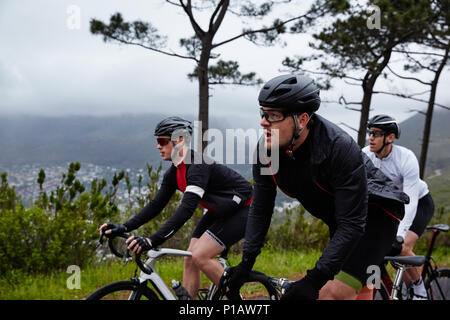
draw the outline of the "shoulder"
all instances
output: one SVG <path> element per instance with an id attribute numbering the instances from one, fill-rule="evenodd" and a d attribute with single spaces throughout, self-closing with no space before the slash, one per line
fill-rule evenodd
<path id="1" fill-rule="evenodd" d="M 359 147 L 351 136 L 341 128 L 335 124 L 328 120 L 318 115 L 315 115 L 314 120 L 314 130 L 316 130 L 315 136 L 321 141 L 319 142 L 325 145 L 329 144 L 334 147 L 341 148 L 339 147 L 350 148 L 348 147 L 354 148 L 360 151 Z"/>
<path id="2" fill-rule="evenodd" d="M 174 181 L 176 178 L 176 168 L 173 164 L 164 172 L 163 177 L 163 182 L 166 183 Z"/>
<path id="3" fill-rule="evenodd" d="M 409 149 L 405 147 L 397 145 L 393 145 L 393 152 L 395 157 L 395 161 L 397 162 L 404 167 L 408 168 L 409 167 L 413 167 L 418 166 L 418 161 L 416 155 Z"/>

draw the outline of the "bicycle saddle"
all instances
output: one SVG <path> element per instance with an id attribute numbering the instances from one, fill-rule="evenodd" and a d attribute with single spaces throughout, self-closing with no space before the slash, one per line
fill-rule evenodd
<path id="1" fill-rule="evenodd" d="M 397 263 L 401 265 L 408 266 L 419 266 L 423 265 L 426 259 L 425 256 L 419 256 L 396 256 L 395 257 L 391 256 L 385 256 L 384 259 L 385 261 L 389 261 Z"/>
<path id="2" fill-rule="evenodd" d="M 444 232 L 448 232 L 449 230 L 449 226 L 445 224 L 438 224 L 431 226 L 427 226 L 426 229 L 431 230 L 436 230 Z"/>

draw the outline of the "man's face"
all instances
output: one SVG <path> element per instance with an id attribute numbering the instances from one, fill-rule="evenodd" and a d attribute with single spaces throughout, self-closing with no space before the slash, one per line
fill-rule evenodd
<path id="1" fill-rule="evenodd" d="M 384 132 L 382 129 L 374 127 L 370 127 L 372 128 L 369 128 L 369 142 L 370 150 L 371 152 L 375 152 L 381 149 L 383 145 L 384 139 Z"/>
<path id="2" fill-rule="evenodd" d="M 280 109 L 276 109 L 267 107 L 262 107 L 262 111 L 264 112 L 264 116 L 262 116 L 260 124 L 264 129 L 264 133 L 266 146 L 269 151 L 272 147 L 276 147 L 278 143 L 280 148 L 285 148 L 289 146 L 291 142 L 293 137 L 293 133 L 295 129 L 295 125 L 292 116 L 287 116 L 282 113 Z M 268 120 L 266 119 L 266 115 L 270 119 Z"/>
<path id="3" fill-rule="evenodd" d="M 170 160 L 172 159 L 173 145 L 170 136 L 158 136 L 157 139 L 157 148 L 159 151 L 162 159 L 165 160 Z"/>

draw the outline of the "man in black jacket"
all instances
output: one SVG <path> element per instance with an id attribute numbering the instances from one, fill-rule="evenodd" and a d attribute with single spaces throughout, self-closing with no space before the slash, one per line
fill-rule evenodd
<path id="1" fill-rule="evenodd" d="M 302 299 L 313 300 L 319 298 L 319 290 L 321 299 L 354 299 L 361 287 L 365 285 L 368 277 L 367 268 L 372 265 L 379 265 L 390 248 L 399 222 L 403 215 L 402 206 L 406 198 L 392 186 L 382 174 L 376 170 L 351 137 L 338 127 L 315 113 L 320 105 L 319 89 L 310 78 L 300 75 L 285 75 L 274 78 L 265 84 L 259 95 L 261 118 L 261 125 L 264 129 L 264 135 L 258 145 L 257 155 L 264 154 L 260 149 L 265 147 L 269 153 L 278 148 L 279 158 L 269 160 L 267 156 L 257 157 L 258 161 L 253 166 L 254 190 L 254 199 L 250 209 L 246 231 L 242 262 L 230 270 L 231 277 L 229 287 L 231 291 L 236 291 L 244 281 L 252 267 L 262 246 L 269 227 L 273 211 L 277 187 L 289 196 L 298 199 L 308 212 L 325 222 L 330 230 L 330 242 L 312 270 L 308 270 L 306 276 L 292 285 L 282 299 Z M 369 197 L 375 201 L 373 206 L 369 205 Z M 268 170 L 270 174 L 263 174 Z"/>

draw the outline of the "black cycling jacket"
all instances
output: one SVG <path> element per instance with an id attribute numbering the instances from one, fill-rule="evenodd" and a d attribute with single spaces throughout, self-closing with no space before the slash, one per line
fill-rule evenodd
<path id="1" fill-rule="evenodd" d="M 364 233 L 368 208 L 368 195 L 375 191 L 368 192 L 368 177 L 371 182 L 369 186 L 388 183 L 385 177 L 367 162 L 359 147 L 349 135 L 337 126 L 318 115 L 314 115 L 312 126 L 306 140 L 294 153 L 294 159 L 289 158 L 285 153 L 280 152 L 278 171 L 273 175 L 261 175 L 261 168 L 270 168 L 267 158 L 258 158 L 257 163 L 253 165 L 254 191 L 254 197 L 250 210 L 246 230 L 243 259 L 252 263 L 259 253 L 262 246 L 270 224 L 275 202 L 277 186 L 289 196 L 298 199 L 308 212 L 324 221 L 330 228 L 330 242 L 316 264 L 316 268 L 331 279 L 340 269 L 345 260 Z M 397 218 L 402 215 L 401 208 L 403 203 L 399 200 L 403 195 L 394 190 L 393 184 L 387 187 L 384 192 L 390 191 L 388 197 L 398 204 L 394 213 L 392 207 L 387 211 Z M 378 190 L 377 196 L 383 197 L 383 191 Z M 366 164 L 371 168 L 366 172 Z"/>
<path id="2" fill-rule="evenodd" d="M 159 191 L 151 201 L 137 214 L 124 224 L 128 231 L 136 229 L 158 215 L 167 204 L 176 190 L 181 190 L 184 194 L 181 203 L 173 214 L 163 226 L 150 237 L 153 246 L 155 247 L 161 244 L 175 233 L 193 214 L 198 204 L 220 216 L 225 216 L 234 212 L 237 208 L 250 205 L 252 197 L 252 185 L 238 173 L 224 165 L 218 164 L 211 159 L 189 150 L 187 157 L 190 161 L 184 161 L 177 166 L 173 165 L 165 172 Z M 197 163 L 200 159 L 202 163 Z"/>

